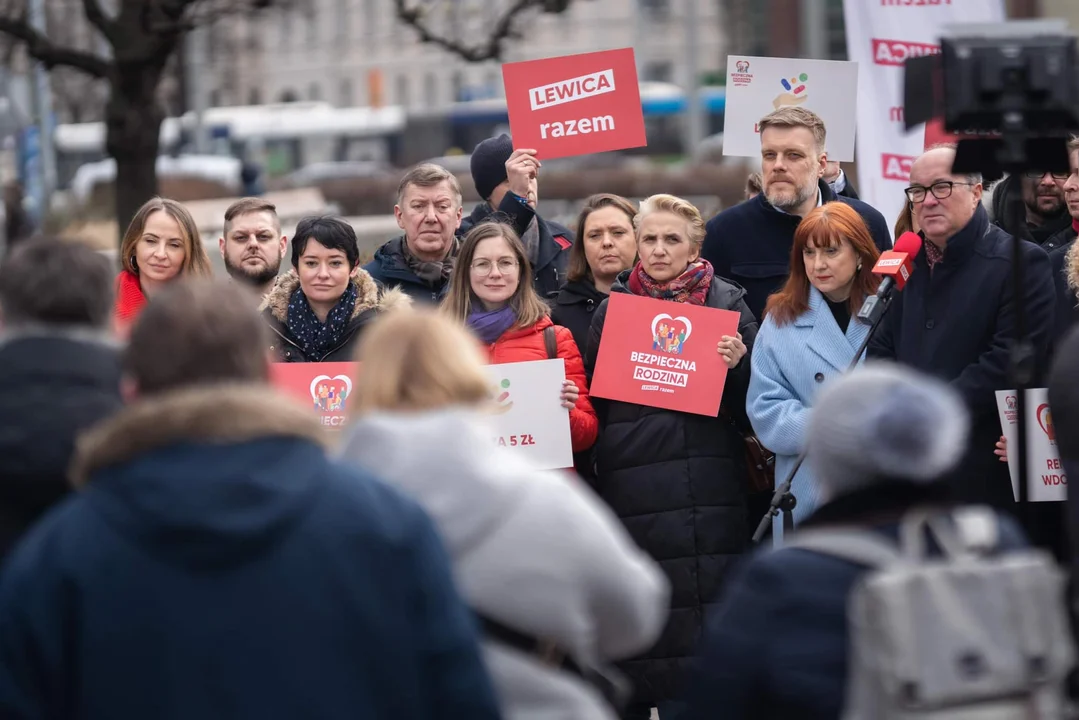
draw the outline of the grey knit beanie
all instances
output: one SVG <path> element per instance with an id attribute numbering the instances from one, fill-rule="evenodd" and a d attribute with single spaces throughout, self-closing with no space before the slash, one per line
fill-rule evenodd
<path id="1" fill-rule="evenodd" d="M 885 480 L 933 481 L 953 468 L 964 454 L 969 428 L 969 415 L 961 398 L 949 385 L 915 371 L 890 363 L 870 363 L 834 381 L 824 389 L 812 409 L 807 432 L 808 460 L 820 484 L 823 499 L 831 499 Z"/>

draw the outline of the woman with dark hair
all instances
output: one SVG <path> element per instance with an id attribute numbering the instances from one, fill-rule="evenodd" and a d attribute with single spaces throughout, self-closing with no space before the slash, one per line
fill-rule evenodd
<path id="1" fill-rule="evenodd" d="M 648 719 L 652 707 L 659 707 L 660 720 L 677 717 L 683 677 L 701 640 L 705 616 L 721 590 L 726 570 L 744 550 L 748 537 L 746 501 L 748 478 L 742 429 L 749 429 L 744 411 L 749 372 L 749 354 L 758 325 L 744 300 L 745 290 L 715 275 L 711 264 L 699 256 L 706 227 L 698 209 L 686 200 L 669 195 L 655 195 L 643 201 L 634 222 L 639 263 L 619 275 L 611 291 L 667 301 L 671 316 L 684 304 L 737 312 L 740 317 L 736 334 L 722 337 L 715 351 L 728 372 L 721 400 L 722 412 L 713 417 L 618 401 L 597 400 L 603 431 L 596 446 L 596 490 L 622 520 L 634 540 L 658 561 L 673 585 L 671 616 L 662 638 L 648 654 L 624 666 L 636 685 L 635 701 L 623 718 Z M 585 355 L 590 378 L 595 370 L 610 299 L 596 310 Z"/>
<path id="2" fill-rule="evenodd" d="M 379 287 L 369 273 L 360 267 L 357 237 L 351 225 L 338 217 L 307 217 L 300 221 L 293 236 L 291 261 L 294 269 L 281 278 L 263 301 L 260 310 L 272 331 L 270 352 L 276 362 L 347 362 L 352 360 L 355 345 L 363 328 L 390 306 L 408 305 L 408 299 L 398 288 L 380 294 Z"/>
<path id="3" fill-rule="evenodd" d="M 632 222 L 637 210 L 631 202 L 620 196 L 611 194 L 595 194 L 586 200 L 577 221 L 575 239 L 570 250 L 567 271 L 567 281 L 556 297 L 551 314 L 553 322 L 570 330 L 579 349 L 583 352 L 594 311 L 608 294 L 617 275 L 632 266 L 636 255 L 636 244 Z"/>
<path id="4" fill-rule="evenodd" d="M 871 271 L 880 254 L 861 215 L 844 203 L 830 202 L 809 212 L 796 229 L 790 259 L 791 272 L 784 287 L 769 298 L 752 358 L 752 371 L 746 405 L 749 418 L 760 441 L 776 454 L 776 478 L 785 478 L 804 447 L 805 428 L 813 401 L 824 382 L 845 372 L 870 328 L 855 318 L 865 298 L 875 292 L 880 281 Z M 819 505 L 819 486 L 805 464 L 794 478 L 792 489 L 797 502 L 793 512 L 796 523 L 807 516 Z M 781 539 L 782 518 L 775 519 L 776 539 Z"/>
<path id="5" fill-rule="evenodd" d="M 469 327 L 485 346 L 489 362 L 495 364 L 562 358 L 565 362 L 565 379 L 560 395 L 563 407 L 568 411 L 574 453 L 586 451 L 594 444 L 598 431 L 598 421 L 589 399 L 582 358 L 570 331 L 551 322 L 549 309 L 533 287 L 531 266 L 523 245 L 511 227 L 502 223 L 487 221 L 474 226 L 465 237 L 454 267 L 449 292 L 443 302 L 443 308 L 449 316 Z"/>
<path id="6" fill-rule="evenodd" d="M 212 274 L 210 262 L 203 246 L 197 226 L 189 211 L 179 202 L 166 198 L 155 197 L 145 203 L 137 212 L 129 224 L 121 242 L 120 253 L 122 268 L 116 280 L 116 299 L 114 320 L 117 331 L 122 335 L 135 320 L 150 296 L 166 284 L 185 275 L 208 276 Z"/>

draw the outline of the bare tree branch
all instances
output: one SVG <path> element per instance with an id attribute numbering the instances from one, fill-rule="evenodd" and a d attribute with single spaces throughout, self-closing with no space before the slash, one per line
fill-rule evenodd
<path id="1" fill-rule="evenodd" d="M 58 66 L 66 66 L 78 69 L 93 77 L 106 78 L 110 75 L 111 66 L 109 62 L 93 53 L 60 46 L 55 44 L 29 25 L 26 19 L 0 16 L 0 32 L 20 41 L 26 48 L 30 56 L 41 62 L 49 69 Z"/>
<path id="2" fill-rule="evenodd" d="M 470 62 L 478 63 L 488 60 L 501 60 L 504 42 L 520 37 L 515 26 L 520 14 L 531 7 L 546 10 L 551 7 L 550 0 L 515 0 L 501 15 L 495 23 L 485 42 L 478 45 L 467 45 L 455 39 L 436 34 L 424 21 L 424 14 L 422 6 L 408 7 L 407 0 L 395 0 L 397 18 L 403 23 L 412 27 L 417 31 L 421 42 L 434 44 Z"/>
<path id="3" fill-rule="evenodd" d="M 99 1 L 100 0 L 81 0 L 87 20 L 94 27 L 112 44 L 115 39 L 115 23 L 107 17 Z"/>

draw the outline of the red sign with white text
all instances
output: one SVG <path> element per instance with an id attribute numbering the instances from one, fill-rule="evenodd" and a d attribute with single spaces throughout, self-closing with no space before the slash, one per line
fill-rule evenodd
<path id="1" fill-rule="evenodd" d="M 514 147 L 536 149 L 540 160 L 646 146 L 646 137 L 633 49 L 626 48 L 615 50 L 504 64 L 502 69 L 507 101 L 507 107 Z"/>
<path id="2" fill-rule="evenodd" d="M 358 363 L 338 362 L 334 363 L 271 363 L 270 368 L 270 379 L 272 384 L 309 405 L 318 416 L 322 425 L 331 429 L 340 429 L 347 421 L 347 401 L 352 392 L 353 382 L 359 367 Z"/>
<path id="3" fill-rule="evenodd" d="M 614 292 L 610 297 L 593 379 L 589 392 L 592 396 L 714 417 L 718 414 L 728 368 L 716 349 L 723 335 L 736 336 L 740 315 L 736 312 L 661 300 Z"/>

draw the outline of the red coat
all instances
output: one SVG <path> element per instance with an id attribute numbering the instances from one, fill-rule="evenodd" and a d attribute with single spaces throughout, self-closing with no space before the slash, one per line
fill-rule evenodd
<path id="1" fill-rule="evenodd" d="M 575 408 L 569 411 L 572 446 L 573 452 L 581 452 L 592 447 L 598 436 L 598 419 L 589 399 L 587 382 L 582 357 L 570 331 L 562 326 L 555 326 L 557 345 L 557 356 L 565 360 L 565 377 L 576 384 L 580 393 Z M 544 360 L 548 359 L 543 333 L 545 328 L 553 325 L 552 321 L 545 317 L 529 328 L 509 330 L 487 347 L 489 362 L 495 364 Z"/>
<path id="2" fill-rule="evenodd" d="M 126 336 L 128 328 L 132 325 L 147 301 L 138 278 L 139 277 L 124 269 L 116 278 L 114 320 L 117 329 L 121 334 Z"/>

